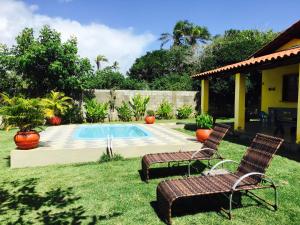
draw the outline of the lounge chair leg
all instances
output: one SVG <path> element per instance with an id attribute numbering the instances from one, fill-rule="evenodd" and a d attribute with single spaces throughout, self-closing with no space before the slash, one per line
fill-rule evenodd
<path id="1" fill-rule="evenodd" d="M 231 213 L 232 209 L 232 203 L 233 193 L 232 191 L 229 197 L 229 218 L 231 221 L 232 217 Z"/>
<path id="2" fill-rule="evenodd" d="M 190 160 L 188 163 L 188 178 L 190 176 L 190 172 L 191 162 Z"/>
<path id="3" fill-rule="evenodd" d="M 275 201 L 274 210 L 277 211 L 278 207 L 278 194 L 276 186 L 274 184 L 273 188 L 275 193 Z"/>

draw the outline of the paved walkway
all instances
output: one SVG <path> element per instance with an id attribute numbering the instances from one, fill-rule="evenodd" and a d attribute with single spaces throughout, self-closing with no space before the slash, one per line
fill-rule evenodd
<path id="1" fill-rule="evenodd" d="M 40 146 L 35 149 L 27 151 L 13 150 L 11 154 L 11 167 L 24 167 L 41 166 L 55 164 L 61 164 L 96 161 L 99 160 L 102 154 L 106 152 L 107 143 L 106 140 L 77 140 L 73 138 L 74 131 L 81 125 L 64 125 L 58 126 L 48 127 L 45 131 L 41 132 Z M 171 126 L 166 124 L 156 124 L 152 125 L 140 124 L 135 124 L 150 132 L 152 134 L 150 137 L 135 139 L 113 139 L 113 152 L 120 154 L 124 157 L 139 157 L 149 153 L 166 152 L 192 150 L 198 149 L 201 147 L 201 143 L 197 142 L 193 137 L 186 135 L 171 128 Z"/>

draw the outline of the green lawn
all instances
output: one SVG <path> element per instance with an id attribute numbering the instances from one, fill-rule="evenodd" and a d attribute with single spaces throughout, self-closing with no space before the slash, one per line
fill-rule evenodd
<path id="1" fill-rule="evenodd" d="M 134 159 L 104 163 L 95 163 L 75 165 L 51 166 L 40 168 L 16 169 L 10 169 L 8 165 L 9 151 L 15 147 L 12 138 L 15 131 L 5 132 L 0 130 L 0 224 L 150 224 L 162 224 L 152 205 L 156 198 L 156 186 L 162 178 L 151 180 L 149 184 L 143 183 L 140 179 L 138 171 L 140 167 L 140 159 Z M 279 191 L 279 210 L 275 212 L 248 199 L 246 196 L 241 202 L 248 207 L 233 209 L 234 219 L 231 221 L 214 211 L 191 214 L 173 218 L 174 224 L 299 224 L 300 218 L 300 164 L 276 155 L 268 172 L 277 182 L 280 186 Z M 245 147 L 225 141 L 220 145 L 220 152 L 226 157 L 239 160 L 244 152 Z M 263 190 L 258 193 L 272 200 L 271 190 Z"/>

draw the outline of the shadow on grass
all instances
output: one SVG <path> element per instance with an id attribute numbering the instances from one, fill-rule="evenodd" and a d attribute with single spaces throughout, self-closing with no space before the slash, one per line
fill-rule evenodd
<path id="1" fill-rule="evenodd" d="M 200 213 L 214 212 L 221 216 L 225 219 L 228 219 L 228 214 L 224 212 L 224 210 L 229 211 L 229 200 L 222 194 L 213 194 L 211 195 L 201 196 L 197 196 L 180 199 L 175 200 L 172 206 L 172 218 L 176 217 L 180 217 L 188 215 L 194 215 Z M 268 210 L 274 211 L 274 209 L 269 207 L 253 197 L 244 193 L 236 192 L 233 196 L 233 201 L 236 203 L 231 205 L 233 210 L 232 213 L 234 216 L 234 209 L 252 207 L 262 207 Z M 159 212 L 157 202 L 153 200 L 150 204 L 162 222 L 165 222 L 165 218 L 162 217 Z M 242 198 L 248 198 L 252 200 L 246 203 L 242 203 Z"/>
<path id="2" fill-rule="evenodd" d="M 28 179 L 22 180 L 2 183 L 0 189 L 0 217 L 5 218 L 6 224 L 45 224 L 49 225 L 72 224 L 82 224 L 82 223 L 91 225 L 103 220 L 107 220 L 121 215 L 123 213 L 116 212 L 106 215 L 87 215 L 83 206 L 76 204 L 80 197 L 74 195 L 72 188 L 68 188 L 64 189 L 60 188 L 52 189 L 44 193 L 38 193 L 36 187 L 38 184 L 37 179 Z"/>
<path id="3" fill-rule="evenodd" d="M 187 176 L 188 174 L 188 168 L 187 164 L 182 165 L 184 164 L 179 165 L 176 163 L 172 163 L 170 167 L 160 167 L 150 168 L 149 171 L 149 179 L 166 178 L 166 177 L 175 176 Z M 207 165 L 202 162 L 198 161 L 196 161 L 192 163 L 191 168 L 191 175 L 198 175 L 205 170 L 206 167 L 207 169 Z M 141 170 L 139 170 L 139 172 L 141 180 L 144 180 L 144 178 L 143 174 Z"/>

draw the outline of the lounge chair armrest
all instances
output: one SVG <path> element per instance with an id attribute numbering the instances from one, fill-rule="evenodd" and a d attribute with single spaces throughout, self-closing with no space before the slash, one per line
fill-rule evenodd
<path id="1" fill-rule="evenodd" d="M 248 173 L 242 176 L 236 181 L 232 187 L 232 190 L 235 191 L 237 186 L 246 178 L 252 176 L 260 176 L 260 178 L 271 183 L 273 187 L 274 185 L 275 187 L 275 184 L 271 178 L 266 177 L 266 175 L 262 173 L 256 172 L 252 172 Z"/>
<path id="2" fill-rule="evenodd" d="M 192 159 L 200 152 L 204 150 L 209 150 L 214 152 L 218 154 L 219 157 L 220 155 L 219 156 L 218 151 L 214 149 L 210 148 L 205 147 L 207 148 L 202 148 L 196 151 L 196 152 L 192 154 L 191 159 Z"/>
<path id="3" fill-rule="evenodd" d="M 225 163 L 234 163 L 239 164 L 239 163 L 233 160 L 226 159 L 228 160 L 223 160 L 219 162 L 212 167 L 207 174 L 210 175 L 213 170 L 214 170 L 221 165 Z"/>

